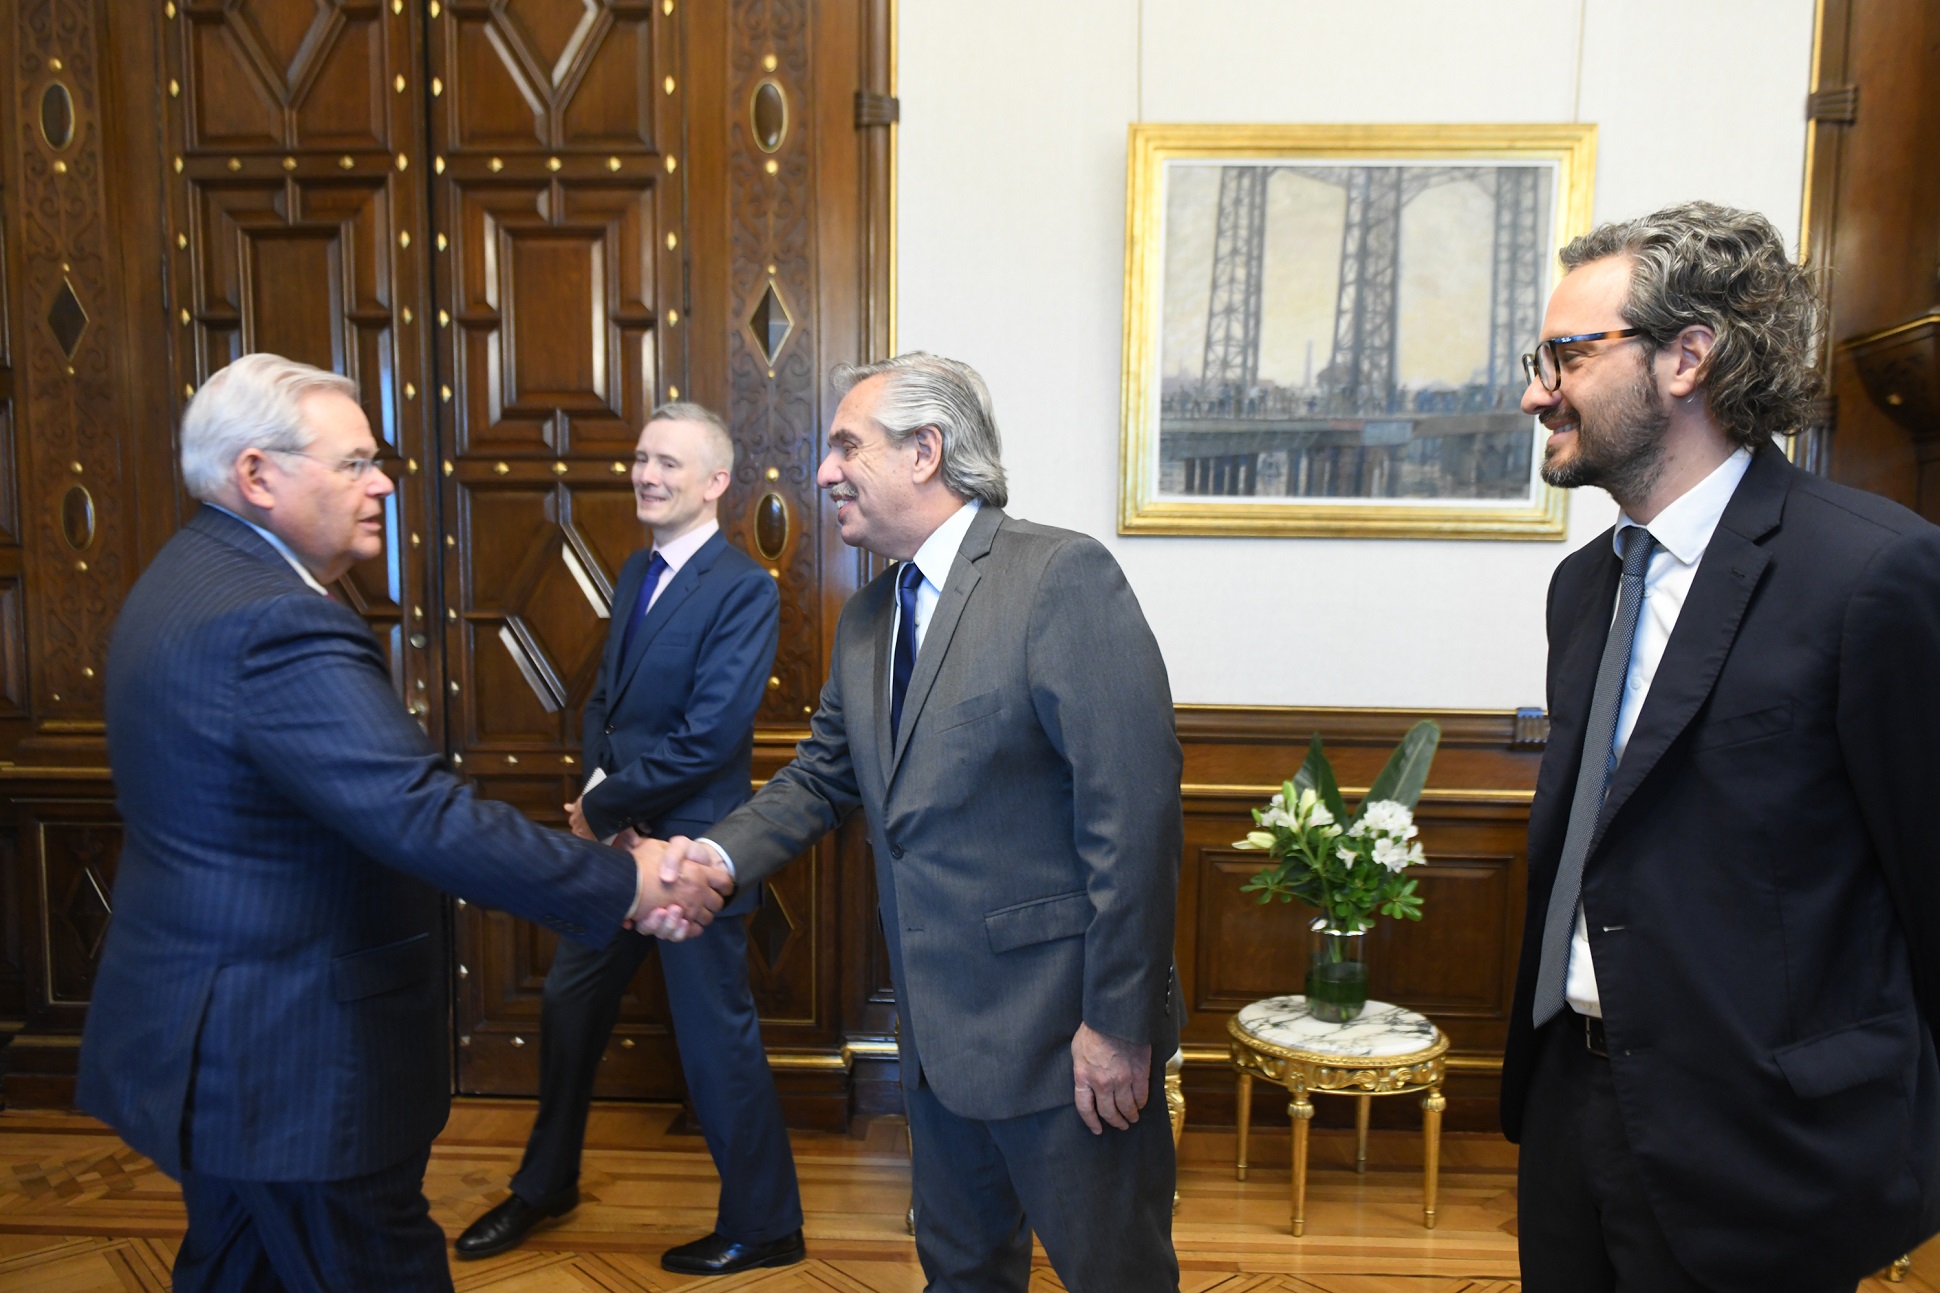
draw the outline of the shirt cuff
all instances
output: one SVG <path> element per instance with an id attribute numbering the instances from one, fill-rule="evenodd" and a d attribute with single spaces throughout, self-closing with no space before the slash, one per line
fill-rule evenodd
<path id="1" fill-rule="evenodd" d="M 720 864 L 727 872 L 732 879 L 738 880 L 738 875 L 732 859 L 724 848 L 714 841 L 705 837 L 701 837 L 698 841 L 712 850 L 719 860 Z"/>

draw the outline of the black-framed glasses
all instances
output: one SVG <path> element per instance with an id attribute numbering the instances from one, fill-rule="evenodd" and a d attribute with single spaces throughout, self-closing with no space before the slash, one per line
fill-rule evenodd
<path id="1" fill-rule="evenodd" d="M 1629 328 L 1549 338 L 1539 343 L 1534 353 L 1521 355 L 1521 362 L 1528 380 L 1536 382 L 1546 391 L 1555 392 L 1560 388 L 1561 373 L 1557 347 L 1600 340 L 1633 338 L 1644 335 L 1644 329 Z"/>
<path id="2" fill-rule="evenodd" d="M 267 451 L 283 455 L 300 457 L 327 464 L 334 469 L 347 475 L 354 481 L 363 481 L 370 471 L 380 466 L 376 457 L 353 456 L 341 458 L 332 458 L 300 451 L 271 449 Z"/>

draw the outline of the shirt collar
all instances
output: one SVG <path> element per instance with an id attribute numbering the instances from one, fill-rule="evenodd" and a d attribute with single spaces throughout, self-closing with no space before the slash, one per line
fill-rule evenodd
<path id="1" fill-rule="evenodd" d="M 708 519 L 690 530 L 664 544 L 656 544 L 655 548 L 668 568 L 670 576 L 678 572 L 719 529 L 718 519 Z"/>
<path id="2" fill-rule="evenodd" d="M 927 581 L 940 591 L 944 586 L 965 536 L 981 505 L 979 500 L 972 499 L 964 504 L 937 527 L 919 548 L 913 559 Z"/>
<path id="3" fill-rule="evenodd" d="M 280 554 L 301 577 L 307 585 L 319 593 L 329 597 L 328 591 L 280 538 L 269 530 L 218 504 L 206 503 L 205 505 L 232 517 L 247 526 L 261 536 Z"/>
<path id="4" fill-rule="evenodd" d="M 1702 557 L 1729 501 L 1746 472 L 1751 460 L 1751 450 L 1741 447 L 1697 484 L 1666 506 L 1647 527 L 1654 540 L 1684 565 L 1693 565 Z M 1621 538 L 1623 530 L 1639 524 L 1621 514 L 1611 539 L 1618 554 L 1622 554 Z"/>

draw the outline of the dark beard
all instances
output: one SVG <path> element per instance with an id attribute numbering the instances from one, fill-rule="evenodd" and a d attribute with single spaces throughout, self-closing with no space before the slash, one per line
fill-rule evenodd
<path id="1" fill-rule="evenodd" d="M 1559 488 L 1601 486 L 1621 505 L 1646 497 L 1661 473 L 1663 465 L 1663 440 L 1671 415 L 1662 405 L 1652 367 L 1643 363 L 1636 381 L 1604 410 L 1593 415 L 1577 407 L 1576 453 L 1564 463 L 1553 462 L 1547 448 L 1540 474 L 1546 483 Z"/>

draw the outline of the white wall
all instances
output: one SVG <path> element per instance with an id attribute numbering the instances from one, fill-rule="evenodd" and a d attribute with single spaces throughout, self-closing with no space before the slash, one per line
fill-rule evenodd
<path id="1" fill-rule="evenodd" d="M 1796 239 L 1814 0 L 1089 0 L 899 0 L 898 345 L 958 356 L 982 370 L 995 396 L 1016 514 L 1098 535 L 1124 565 L 1165 651 L 1177 700 L 1202 703 L 1505 708 L 1543 703 L 1543 596 L 1553 565 L 1612 521 L 1615 508 L 1599 490 L 1573 496 L 1568 543 L 1126 537 L 1117 535 L 1126 127 L 1131 122 L 1592 122 L 1598 125 L 1597 219 L 1639 214 L 1671 201 L 1700 197 L 1760 210 Z"/>

